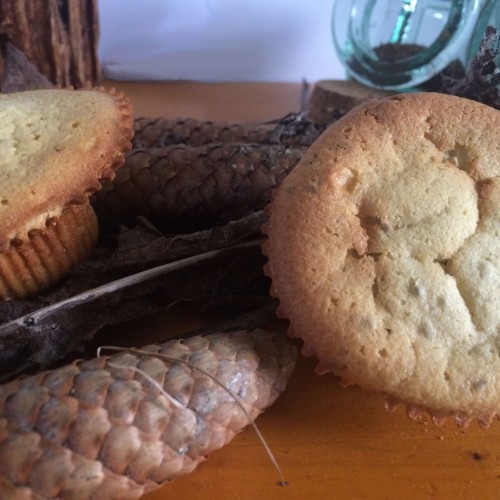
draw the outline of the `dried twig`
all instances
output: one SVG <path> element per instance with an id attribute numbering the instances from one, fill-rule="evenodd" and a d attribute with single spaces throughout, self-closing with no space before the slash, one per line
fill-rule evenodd
<path id="1" fill-rule="evenodd" d="M 4 319 L 0 328 L 0 380 L 7 380 L 25 372 L 32 372 L 46 367 L 70 353 L 79 352 L 84 342 L 89 340 L 105 325 L 139 318 L 165 309 L 171 304 L 185 301 L 199 304 L 203 308 L 221 305 L 251 309 L 269 302 L 268 281 L 261 272 L 264 260 L 260 250 L 260 241 L 241 245 L 237 248 L 217 250 L 154 268 L 101 285 L 96 288 L 87 285 L 82 293 L 60 297 L 62 290 L 56 290 L 52 299 L 59 297 L 58 301 L 50 301 L 51 297 L 45 297 L 46 302 L 35 300 L 18 302 L 19 306 L 9 303 L 0 303 L 0 316 Z"/>

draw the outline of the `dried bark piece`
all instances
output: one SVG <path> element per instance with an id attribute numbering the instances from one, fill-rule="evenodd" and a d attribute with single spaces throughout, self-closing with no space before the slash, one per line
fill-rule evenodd
<path id="1" fill-rule="evenodd" d="M 211 452 L 226 444 L 250 422 L 236 400 L 205 373 L 214 377 L 235 396 L 253 420 L 283 392 L 295 361 L 295 350 L 285 337 L 260 330 L 200 336 L 153 345 L 144 348 L 151 356 L 130 351 L 110 356 L 75 363 L 0 386 L 0 498 L 109 498 L 134 499 L 166 482 L 191 471 Z M 155 353 L 186 361 L 200 368 L 202 372 L 183 363 L 161 359 Z M 144 372 L 162 387 L 168 397 L 134 368 Z"/>
<path id="2" fill-rule="evenodd" d="M 321 80 L 315 84 L 308 103 L 308 118 L 314 122 L 321 123 L 330 123 L 337 120 L 340 116 L 356 106 L 369 99 L 386 97 L 392 94 L 391 92 L 370 88 L 351 80 Z"/>
<path id="3" fill-rule="evenodd" d="M 163 262 L 167 262 L 204 252 L 228 247 L 250 239 L 262 237 L 261 227 L 267 218 L 264 210 L 252 212 L 245 216 L 226 224 L 193 233 L 169 236 L 161 234 L 146 226 L 139 224 L 131 228 L 122 227 L 118 237 L 119 241 L 117 249 L 109 255 L 84 262 L 74 270 L 74 274 L 93 272 L 103 272 L 120 269 L 129 269 L 133 266 L 142 267 L 154 265 Z"/>
<path id="4" fill-rule="evenodd" d="M 13 2 L 9 0 L 0 0 L 0 34 L 4 36 L 28 58 L 49 81 L 61 87 L 72 86 L 76 88 L 92 86 L 98 83 L 102 78 L 102 72 L 97 53 L 99 33 L 98 0 L 20 0 Z M 3 58 L 0 58 L 0 71 L 3 71 Z"/>
<path id="5" fill-rule="evenodd" d="M 9 42 L 2 43 L 2 53 L 4 60 L 4 70 L 1 77 L 0 88 L 3 94 L 29 90 L 48 89 L 55 87 L 48 79 L 41 74 L 38 70 L 26 57 L 24 53 L 16 48 Z"/>
<path id="6" fill-rule="evenodd" d="M 312 145 L 315 140 L 323 133 L 327 126 L 327 124 L 312 122 L 305 111 L 297 113 L 291 113 L 274 122 L 275 126 L 269 138 L 269 144 L 279 144 L 297 147 L 302 147 L 306 148 Z"/>
<path id="7" fill-rule="evenodd" d="M 113 182 L 107 184 L 94 200 L 93 205 L 101 221 L 131 223 L 139 215 L 147 217 L 163 230 L 181 232 L 213 226 L 217 222 L 235 219 L 247 212 L 261 208 L 268 202 L 272 191 L 295 165 L 302 155 L 303 149 L 272 145 L 268 146 L 252 144 L 212 144 L 207 146 L 192 147 L 180 145 L 131 151 Z"/>

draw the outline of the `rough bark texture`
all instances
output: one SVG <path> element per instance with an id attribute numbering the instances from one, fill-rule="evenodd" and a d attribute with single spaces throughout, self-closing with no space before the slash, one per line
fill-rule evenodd
<path id="1" fill-rule="evenodd" d="M 113 182 L 104 186 L 102 191 L 97 194 L 93 204 L 101 221 L 130 223 L 138 215 L 147 217 L 164 230 L 171 231 L 187 231 L 212 225 L 217 222 L 234 219 L 251 210 L 257 210 L 269 201 L 272 191 L 295 165 L 302 155 L 303 149 L 272 145 L 238 144 L 213 144 L 197 147 L 178 145 L 163 148 L 135 149 L 128 155 L 124 166 L 117 171 L 117 175 Z"/>
<path id="2" fill-rule="evenodd" d="M 0 386 L 0 498 L 28 499 L 73 498 L 133 499 L 180 475 L 190 472 L 212 451 L 228 443 L 236 433 L 249 424 L 248 418 L 233 397 L 206 374 L 179 362 L 172 362 L 156 357 L 128 352 L 76 363 Z M 147 347 L 146 351 L 188 361 L 212 375 L 235 395 L 253 419 L 283 391 L 295 361 L 295 350 L 285 338 L 262 330 L 194 337 Z M 136 371 L 135 366 L 146 373 L 164 389 L 170 397 L 166 397 L 152 382 Z"/>
<path id="3" fill-rule="evenodd" d="M 335 121 L 344 113 L 356 106 L 369 99 L 386 97 L 392 94 L 391 92 L 367 87 L 357 82 L 350 80 L 343 81 L 337 80 L 323 80 L 317 82 L 314 87 L 308 102 L 308 118 L 314 122 L 321 123 L 330 123 Z"/>
<path id="4" fill-rule="evenodd" d="M 62 87 L 72 86 L 76 88 L 95 85 L 102 78 L 101 69 L 97 55 L 99 28 L 97 0 L 0 0 L 0 34 L 25 54 L 44 76 L 53 83 Z M 3 57 L 0 57 L 0 69 L 3 73 Z"/>
<path id="5" fill-rule="evenodd" d="M 9 42 L 6 41 L 2 43 L 3 69 L 0 80 L 0 91 L 5 94 L 20 91 L 47 89 L 55 87 L 48 79 L 39 72 L 37 67 L 28 60 L 23 52 L 16 48 Z"/>

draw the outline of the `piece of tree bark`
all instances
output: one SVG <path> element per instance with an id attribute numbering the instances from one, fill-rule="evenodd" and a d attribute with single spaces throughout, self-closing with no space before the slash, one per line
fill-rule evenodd
<path id="1" fill-rule="evenodd" d="M 342 114 L 348 111 L 359 104 L 369 99 L 386 97 L 393 94 L 393 92 L 370 88 L 351 80 L 321 80 L 316 83 L 310 96 L 308 108 L 308 118 L 314 122 L 321 123 L 327 123 L 335 121 Z"/>
<path id="2" fill-rule="evenodd" d="M 97 0 L 0 0 L 0 34 L 25 54 L 29 61 L 51 82 L 62 87 L 72 86 L 76 88 L 92 86 L 101 81 L 102 73 L 97 54 L 99 27 Z M 3 74 L 3 57 L 0 57 L 0 70 Z"/>
<path id="3" fill-rule="evenodd" d="M 52 83 L 40 73 L 36 67 L 28 60 L 23 52 L 16 48 L 9 41 L 4 41 L 1 48 L 2 50 L 4 69 L 0 79 L 0 91 L 3 93 L 10 93 L 20 91 L 30 90 L 49 89 L 54 87 Z"/>

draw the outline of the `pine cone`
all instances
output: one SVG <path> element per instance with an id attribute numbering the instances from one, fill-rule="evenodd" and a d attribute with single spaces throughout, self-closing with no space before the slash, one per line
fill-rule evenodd
<path id="1" fill-rule="evenodd" d="M 80 498 L 133 499 L 180 475 L 190 472 L 212 451 L 228 443 L 236 433 L 249 423 L 247 417 L 231 395 L 207 375 L 180 362 L 172 362 L 153 356 L 124 352 L 112 356 L 77 362 L 55 370 L 16 380 L 0 387 L 0 498 L 62 498 Z M 295 350 L 284 337 L 259 330 L 249 332 L 222 333 L 171 341 L 143 348 L 148 351 L 187 361 L 213 376 L 238 397 L 253 419 L 283 391 L 294 364 Z M 170 397 L 166 397 L 152 382 L 134 369 L 139 368 L 162 386 Z"/>
<path id="2" fill-rule="evenodd" d="M 261 208 L 270 200 L 271 192 L 295 165 L 302 155 L 303 149 L 280 146 L 268 146 L 252 144 L 213 144 L 205 146 L 193 147 L 181 145 L 130 151 L 124 166 L 117 171 L 116 178 L 96 194 L 93 204 L 100 221 L 131 223 L 137 215 L 146 216 L 164 230 L 181 232 L 211 226 L 218 222 L 235 219 L 248 212 Z"/>
<path id="3" fill-rule="evenodd" d="M 177 144 L 184 144 L 192 146 L 197 146 L 215 143 L 243 143 L 291 146 L 296 147 L 309 147 L 326 128 L 325 124 L 312 122 L 304 113 L 291 113 L 278 120 L 262 124 L 231 124 L 223 122 L 203 121 L 191 119 L 141 118 L 136 119 L 134 123 L 134 132 L 133 147 L 137 149 L 142 148 L 162 147 Z"/>
<path id="4" fill-rule="evenodd" d="M 185 144 L 196 146 L 217 142 L 230 143 L 265 143 L 273 129 L 271 125 L 254 125 L 230 124 L 222 122 L 204 121 L 192 119 L 172 119 L 143 117 L 135 120 L 134 127 L 135 133 L 133 143 L 134 148 L 162 147 L 175 144 Z"/>

